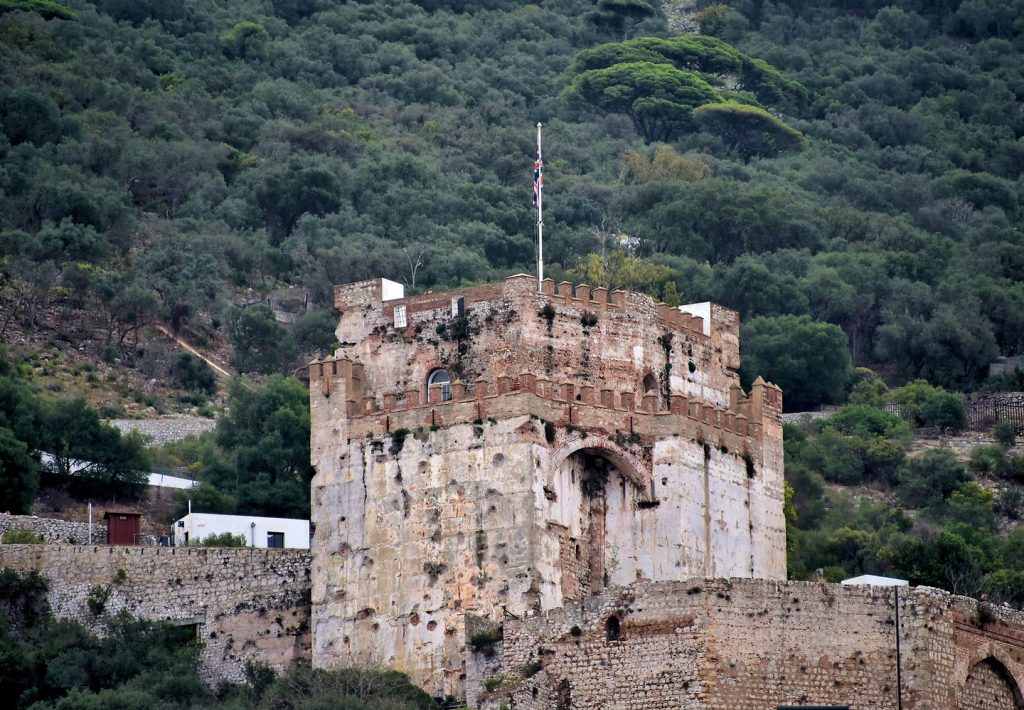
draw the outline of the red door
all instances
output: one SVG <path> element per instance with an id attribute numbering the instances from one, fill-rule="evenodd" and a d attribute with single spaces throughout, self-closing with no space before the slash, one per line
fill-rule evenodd
<path id="1" fill-rule="evenodd" d="M 140 516 L 134 515 L 111 513 L 108 519 L 108 544 L 113 545 L 134 545 L 138 544 L 140 528 Z"/>

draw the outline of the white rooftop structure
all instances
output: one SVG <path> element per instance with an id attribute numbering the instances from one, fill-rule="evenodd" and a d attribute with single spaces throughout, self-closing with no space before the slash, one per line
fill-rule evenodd
<path id="1" fill-rule="evenodd" d="M 842 585 L 858 585 L 888 587 L 905 586 L 910 586 L 907 580 L 881 576 L 866 574 L 856 577 L 840 581 Z"/>

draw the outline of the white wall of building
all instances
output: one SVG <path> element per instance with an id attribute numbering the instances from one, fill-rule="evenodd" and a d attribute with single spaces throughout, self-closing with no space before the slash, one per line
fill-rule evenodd
<path id="1" fill-rule="evenodd" d="M 310 549 L 310 526 L 308 520 L 215 514 L 191 513 L 176 522 L 174 528 L 175 545 L 185 545 L 191 542 L 201 541 L 211 535 L 227 533 L 243 536 L 248 546 L 259 548 L 268 548 L 268 533 L 284 533 L 283 547 L 287 548 Z"/>

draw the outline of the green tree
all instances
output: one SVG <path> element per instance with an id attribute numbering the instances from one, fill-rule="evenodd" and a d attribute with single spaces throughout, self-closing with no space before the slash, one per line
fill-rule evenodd
<path id="1" fill-rule="evenodd" d="M 755 157 L 774 157 L 783 153 L 803 151 L 806 146 L 806 139 L 800 133 L 760 107 L 736 102 L 704 104 L 694 110 L 693 117 L 697 124 L 706 130 L 721 137 L 728 147 L 747 161 Z"/>
<path id="2" fill-rule="evenodd" d="M 619 36 L 624 40 L 628 38 L 629 32 L 635 24 L 644 19 L 652 17 L 657 13 L 654 6 L 645 0 L 596 0 L 594 10 L 584 14 L 584 20 L 604 30 L 612 32 Z"/>
<path id="3" fill-rule="evenodd" d="M 636 130 L 647 142 L 671 140 L 673 136 L 690 127 L 693 109 L 702 104 L 720 100 L 721 94 L 705 80 L 692 72 L 678 69 L 670 64 L 645 62 L 630 62 L 584 72 L 575 78 L 567 91 L 569 97 L 589 104 L 606 113 L 624 113 L 630 117 Z"/>
<path id="4" fill-rule="evenodd" d="M 906 505 L 919 508 L 941 503 L 969 479 L 967 472 L 948 449 L 929 449 L 919 456 L 909 459 L 909 465 L 898 473 L 899 482 L 897 493 Z"/>
<path id="5" fill-rule="evenodd" d="M 220 43 L 225 55 L 230 58 L 249 59 L 265 59 L 267 55 L 266 45 L 269 41 L 269 35 L 265 27 L 261 24 L 249 21 L 244 21 L 235 24 L 220 36 Z"/>
<path id="6" fill-rule="evenodd" d="M 216 377 L 212 369 L 206 362 L 188 353 L 182 352 L 173 364 L 171 373 L 175 383 L 182 389 L 201 392 L 207 395 L 215 394 L 217 385 Z"/>
<path id="7" fill-rule="evenodd" d="M 309 484 L 314 473 L 309 460 L 310 423 L 308 393 L 304 386 L 295 379 L 274 375 L 255 388 L 235 379 L 229 386 L 228 414 L 218 420 L 215 447 L 208 444 L 199 447 L 193 469 L 200 486 L 195 492 L 193 507 L 209 512 L 231 513 L 241 510 L 254 514 L 301 518 L 309 518 L 310 497 Z M 185 500 L 182 496 L 178 509 L 184 508 Z"/>
<path id="8" fill-rule="evenodd" d="M 52 455 L 52 463 L 47 466 L 51 473 L 61 477 L 68 483 L 87 492 L 109 495 L 113 494 L 138 496 L 147 482 L 149 465 L 142 437 L 136 432 L 124 436 L 115 428 L 101 422 L 97 412 L 81 398 L 68 400 L 43 400 L 40 415 L 41 436 L 40 448 Z"/>
<path id="9" fill-rule="evenodd" d="M 785 407 L 791 411 L 799 411 L 824 403 L 842 401 L 851 373 L 851 362 L 845 334 L 837 326 L 812 321 L 808 316 L 759 317 L 748 320 L 742 327 L 741 339 L 744 344 L 741 379 L 748 384 L 758 373 L 783 388 Z"/>
<path id="10" fill-rule="evenodd" d="M 299 352 L 290 332 L 278 323 L 272 311 L 268 306 L 260 304 L 252 307 L 237 310 L 229 323 L 229 332 L 233 348 L 232 365 L 241 372 L 257 372 L 265 374 L 280 372 L 291 365 Z"/>
<path id="11" fill-rule="evenodd" d="M 16 437 L 10 429 L 0 426 L 0 510 L 17 514 L 25 514 L 30 513 L 36 494 L 39 482 L 37 462 L 28 455 L 27 445 Z"/>

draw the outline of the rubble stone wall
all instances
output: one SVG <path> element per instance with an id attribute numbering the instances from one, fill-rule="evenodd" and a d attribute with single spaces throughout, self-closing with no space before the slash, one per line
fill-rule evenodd
<path id="1" fill-rule="evenodd" d="M 103 614 L 126 610 L 138 618 L 194 626 L 205 645 L 201 657 L 203 674 L 209 679 L 242 680 L 245 660 L 259 660 L 282 670 L 297 659 L 310 659 L 309 602 L 309 553 L 305 551 L 238 548 L 185 548 L 41 545 L 0 545 L 0 568 L 9 567 L 22 572 L 37 571 L 50 581 L 48 600 L 56 617 L 79 620 L 102 634 L 102 620 L 89 609 L 88 599 L 95 590 L 110 590 Z"/>
<path id="2" fill-rule="evenodd" d="M 741 579 L 638 584 L 609 590 L 584 602 L 519 620 L 505 619 L 502 647 L 489 650 L 504 661 L 499 669 L 470 661 L 467 688 L 484 693 L 468 698 L 470 705 L 485 708 L 585 708 L 723 710 L 761 710 L 782 705 L 847 705 L 858 710 L 897 708 L 896 590 L 889 588 Z M 902 588 L 898 591 L 902 704 L 908 710 L 980 710 L 1021 708 L 1020 682 L 1024 680 L 1024 614 L 926 588 Z M 490 682 L 473 674 L 491 672 Z"/>
<path id="3" fill-rule="evenodd" d="M 0 534 L 12 530 L 26 530 L 42 537 L 47 544 L 90 544 L 89 524 L 81 522 L 72 522 L 56 519 L 25 515 L 13 515 L 5 513 L 0 513 Z M 107 527 L 105 522 L 93 522 L 91 544 L 105 544 L 107 540 Z"/>

